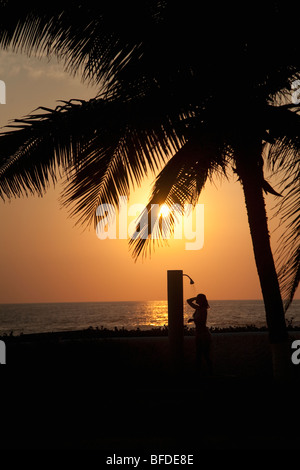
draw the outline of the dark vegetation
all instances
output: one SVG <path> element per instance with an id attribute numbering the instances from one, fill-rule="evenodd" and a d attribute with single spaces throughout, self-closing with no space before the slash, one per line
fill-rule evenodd
<path id="1" fill-rule="evenodd" d="M 158 327 L 146 329 L 142 329 L 138 328 L 134 329 L 127 329 L 123 327 L 116 327 L 113 329 L 102 327 L 90 327 L 83 330 L 79 330 L 52 332 L 48 332 L 14 335 L 13 331 L 8 334 L 4 334 L 0 335 L 0 339 L 4 340 L 7 343 L 14 342 L 20 342 L 43 341 L 51 340 L 55 341 L 66 340 L 87 339 L 92 338 L 111 338 L 134 337 L 164 337 L 168 336 L 168 328 L 165 324 L 163 327 Z M 210 331 L 213 333 L 233 333 L 256 332 L 266 332 L 268 331 L 266 326 L 258 327 L 252 324 L 242 326 L 210 327 Z M 300 331 L 300 326 L 293 325 L 293 319 L 287 321 L 287 327 L 288 331 Z M 196 330 L 185 325 L 184 328 L 184 336 L 193 336 Z"/>

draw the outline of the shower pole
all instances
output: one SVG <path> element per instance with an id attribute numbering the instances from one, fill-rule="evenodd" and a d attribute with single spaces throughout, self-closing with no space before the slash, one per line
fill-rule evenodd
<path id="1" fill-rule="evenodd" d="M 183 363 L 183 354 L 184 332 L 183 307 L 183 270 L 168 270 L 167 275 L 168 308 L 168 331 L 170 354 L 172 364 L 175 369 L 180 369 Z"/>

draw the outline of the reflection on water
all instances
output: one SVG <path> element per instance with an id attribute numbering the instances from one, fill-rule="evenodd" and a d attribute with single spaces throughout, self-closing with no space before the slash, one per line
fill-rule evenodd
<path id="1" fill-rule="evenodd" d="M 147 301 L 143 302 L 105 302 L 71 303 L 17 304 L 0 304 L 0 334 L 9 334 L 12 330 L 14 334 L 85 329 L 91 327 L 105 328 L 146 329 L 167 326 L 168 322 L 167 301 Z M 239 326 L 254 325 L 260 327 L 265 325 L 265 315 L 263 302 L 254 300 L 246 301 L 213 301 L 209 300 L 210 308 L 208 312 L 208 326 L 221 328 L 231 326 Z M 289 309 L 286 317 L 289 321 L 293 317 L 293 325 L 300 326 L 300 300 L 295 300 Z M 184 302 L 184 323 L 187 324 L 189 318 L 191 318 L 194 310 Z"/>

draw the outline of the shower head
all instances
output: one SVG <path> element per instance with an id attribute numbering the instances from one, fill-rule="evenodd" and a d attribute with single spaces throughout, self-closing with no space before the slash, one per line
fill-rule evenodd
<path id="1" fill-rule="evenodd" d="M 191 278 L 189 275 L 185 274 L 182 275 L 188 277 L 190 281 L 190 285 L 196 284 L 195 283 Z"/>

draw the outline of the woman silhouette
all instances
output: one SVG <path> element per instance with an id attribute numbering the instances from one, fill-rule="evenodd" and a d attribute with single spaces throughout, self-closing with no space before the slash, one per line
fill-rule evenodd
<path id="1" fill-rule="evenodd" d="M 197 297 L 194 297 L 187 300 L 187 302 L 195 311 L 192 318 L 188 320 L 188 323 L 193 322 L 195 323 L 196 331 L 196 359 L 197 367 L 200 372 L 202 363 L 203 358 L 206 363 L 207 369 L 209 374 L 212 374 L 211 346 L 212 339 L 210 332 L 206 325 L 207 317 L 207 311 L 210 307 L 207 300 L 206 296 L 203 294 L 198 294 Z"/>

